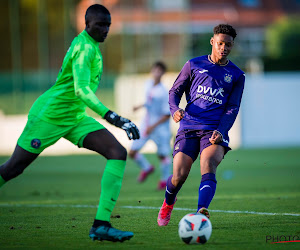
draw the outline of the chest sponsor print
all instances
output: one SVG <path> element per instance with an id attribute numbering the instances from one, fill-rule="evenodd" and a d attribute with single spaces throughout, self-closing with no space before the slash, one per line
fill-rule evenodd
<path id="1" fill-rule="evenodd" d="M 210 87 L 199 85 L 197 89 L 197 91 L 196 98 L 200 98 L 207 101 L 219 104 L 222 104 L 222 99 L 220 98 L 224 97 L 223 92 L 224 94 L 224 89 L 222 88 L 215 89 Z"/>

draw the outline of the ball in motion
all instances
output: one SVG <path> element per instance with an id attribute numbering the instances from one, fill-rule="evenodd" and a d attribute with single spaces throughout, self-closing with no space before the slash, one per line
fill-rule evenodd
<path id="1" fill-rule="evenodd" d="M 212 231 L 212 226 L 210 220 L 205 216 L 201 214 L 197 214 L 191 213 L 186 215 L 180 220 L 179 225 L 178 233 L 181 240 L 187 244 L 202 244 L 206 243 L 209 239 L 211 235 Z"/>

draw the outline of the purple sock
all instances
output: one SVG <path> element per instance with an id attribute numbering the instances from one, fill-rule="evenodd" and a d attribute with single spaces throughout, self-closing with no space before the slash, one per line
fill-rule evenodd
<path id="1" fill-rule="evenodd" d="M 169 206 L 170 205 L 174 204 L 176 196 L 180 189 L 181 189 L 182 185 L 178 185 L 176 188 L 172 183 L 171 180 L 173 175 L 172 175 L 168 178 L 167 183 L 167 185 L 165 194 L 166 202 Z"/>
<path id="2" fill-rule="evenodd" d="M 216 186 L 217 182 L 215 176 L 216 175 L 212 173 L 208 173 L 203 175 L 202 174 L 202 178 L 199 189 L 198 204 L 198 210 L 203 207 L 208 208 L 214 196 L 216 190 Z"/>

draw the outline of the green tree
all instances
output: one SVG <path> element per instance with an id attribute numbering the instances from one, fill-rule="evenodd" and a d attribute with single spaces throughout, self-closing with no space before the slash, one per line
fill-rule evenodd
<path id="1" fill-rule="evenodd" d="M 300 54 L 300 46 L 299 48 L 300 40 L 300 17 L 286 17 L 281 19 L 280 19 L 268 27 L 266 33 L 266 41 L 267 61 L 266 59 L 267 67 L 271 70 L 276 68 L 284 70 L 295 70 L 299 68 L 298 58 Z M 281 65 L 273 65 L 276 63 Z"/>

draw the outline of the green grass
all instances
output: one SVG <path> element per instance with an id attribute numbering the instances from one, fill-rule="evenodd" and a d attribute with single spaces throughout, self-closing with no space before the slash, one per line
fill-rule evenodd
<path id="1" fill-rule="evenodd" d="M 274 244 L 266 243 L 266 236 L 300 236 L 300 216 L 281 215 L 285 213 L 300 214 L 300 173 L 299 162 L 300 148 L 284 149 L 237 150 L 229 153 L 221 164 L 217 174 L 218 186 L 216 194 L 210 206 L 213 231 L 210 239 L 204 246 L 192 246 L 184 244 L 179 238 L 177 232 L 179 219 L 192 210 L 174 210 L 168 227 L 158 227 L 156 221 L 158 209 L 130 209 L 122 206 L 160 207 L 164 197 L 164 192 L 155 190 L 159 176 L 158 169 L 144 184 L 139 184 L 135 181 L 139 171 L 132 161 L 128 160 L 120 196 L 112 215 L 120 215 L 120 218 L 112 218 L 111 222 L 116 228 L 133 231 L 135 235 L 131 240 L 123 243 L 99 242 L 93 242 L 88 237 L 88 232 L 96 212 L 100 190 L 100 182 L 105 163 L 104 157 L 96 155 L 82 155 L 51 157 L 40 157 L 25 171 L 23 175 L 5 184 L 0 190 L 0 249 L 117 249 L 197 249 L 282 249 L 299 249 L 300 243 L 290 243 Z M 193 166 L 187 181 L 179 193 L 176 208 L 196 209 L 198 188 L 201 177 L 199 171 L 199 160 Z M 272 213 L 280 213 L 277 215 L 265 215 L 244 213 L 234 214 L 214 211 L 214 210 L 235 211 L 250 211 Z M 146 156 L 158 167 L 158 159 L 153 155 Z M 0 157 L 0 162 L 4 162 L 9 157 Z M 87 207 L 75 207 L 70 205 L 90 205 Z M 63 207 L 55 206 L 50 205 L 63 205 Z"/>

